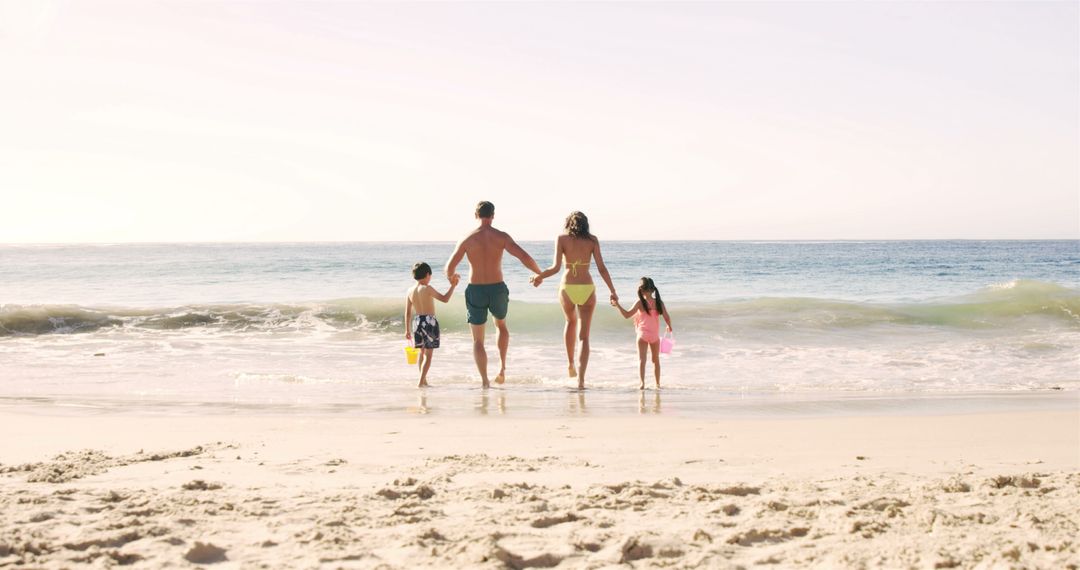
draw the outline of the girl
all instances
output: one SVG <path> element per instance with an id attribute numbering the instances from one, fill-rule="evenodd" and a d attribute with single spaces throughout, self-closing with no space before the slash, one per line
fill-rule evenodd
<path id="1" fill-rule="evenodd" d="M 618 309 L 624 318 L 634 318 L 640 364 L 640 384 L 639 389 L 643 390 L 645 386 L 646 352 L 651 349 L 651 355 L 653 364 L 656 387 L 660 388 L 660 370 L 659 351 L 660 347 L 659 318 L 662 315 L 666 323 L 667 332 L 672 332 L 671 320 L 659 292 L 651 278 L 642 276 L 637 293 L 638 301 L 628 310 L 623 309 L 616 299 L 612 299 L 611 304 Z"/>

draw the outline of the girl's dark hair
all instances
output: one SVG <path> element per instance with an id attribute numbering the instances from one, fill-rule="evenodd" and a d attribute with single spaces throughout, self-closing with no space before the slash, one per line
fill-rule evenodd
<path id="1" fill-rule="evenodd" d="M 648 313 L 648 305 L 646 301 L 646 293 L 651 292 L 655 293 L 655 298 L 656 304 L 655 308 L 658 314 L 664 313 L 663 302 L 660 293 L 652 279 L 648 277 L 642 277 L 637 292 L 642 310 Z"/>
<path id="2" fill-rule="evenodd" d="M 564 227 L 568 235 L 576 237 L 590 238 L 592 237 L 589 230 L 589 224 L 587 216 L 583 213 L 579 211 L 573 211 L 566 219 Z"/>

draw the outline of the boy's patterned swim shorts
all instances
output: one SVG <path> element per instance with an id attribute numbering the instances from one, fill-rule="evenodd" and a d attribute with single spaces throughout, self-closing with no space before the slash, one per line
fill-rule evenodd
<path id="1" fill-rule="evenodd" d="M 440 344 L 440 331 L 438 321 L 434 315 L 415 315 L 412 322 L 413 338 L 415 348 L 439 348 Z"/>

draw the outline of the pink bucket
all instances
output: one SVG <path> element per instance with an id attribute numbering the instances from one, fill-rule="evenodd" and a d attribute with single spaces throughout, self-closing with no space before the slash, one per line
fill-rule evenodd
<path id="1" fill-rule="evenodd" d="M 675 341 L 672 333 L 665 333 L 660 342 L 660 352 L 664 354 L 671 354 L 675 345 Z"/>

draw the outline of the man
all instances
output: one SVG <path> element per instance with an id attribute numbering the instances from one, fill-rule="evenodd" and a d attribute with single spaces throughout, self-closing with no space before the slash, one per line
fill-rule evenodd
<path id="1" fill-rule="evenodd" d="M 494 206 L 491 202 L 483 201 L 476 206 L 475 216 L 479 221 L 480 226 L 458 243 L 445 268 L 446 275 L 452 281 L 460 277 L 455 271 L 464 256 L 468 259 L 470 270 L 469 282 L 464 293 L 468 321 L 472 332 L 474 359 L 481 377 L 483 389 L 490 386 L 487 373 L 487 355 L 484 343 L 485 330 L 488 311 L 492 314 L 496 327 L 496 335 L 500 358 L 500 370 L 494 381 L 500 384 L 504 382 L 509 333 L 505 321 L 508 309 L 509 291 L 503 280 L 502 267 L 502 255 L 504 251 L 508 252 L 535 274 L 542 272 L 534 259 L 513 240 L 510 235 L 493 227 Z"/>

